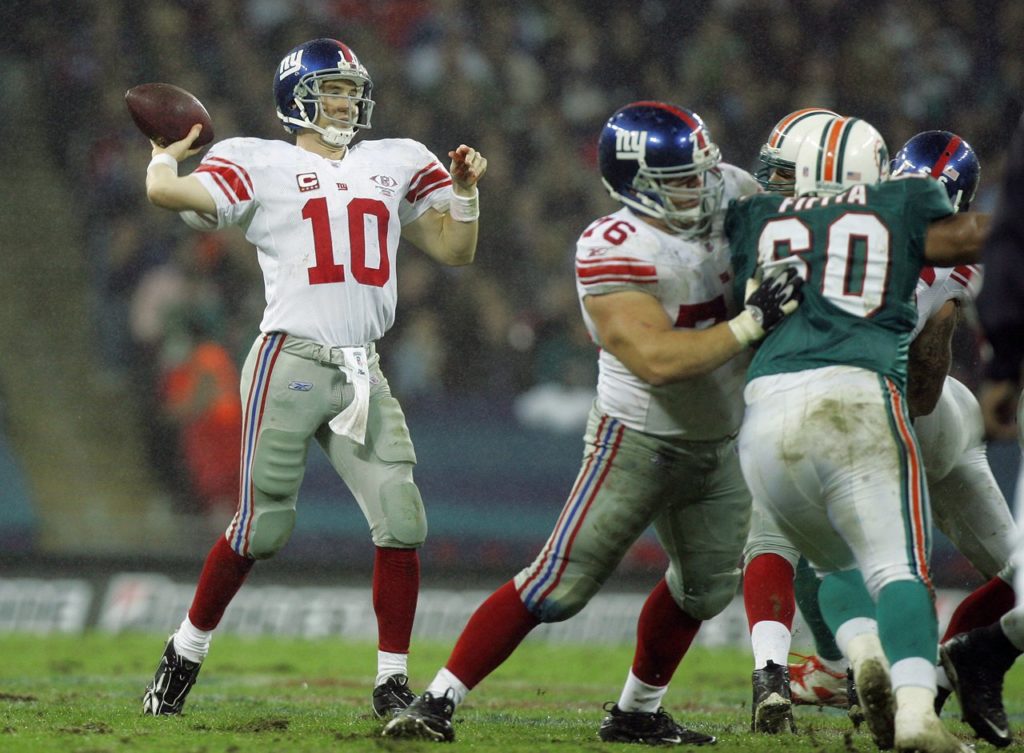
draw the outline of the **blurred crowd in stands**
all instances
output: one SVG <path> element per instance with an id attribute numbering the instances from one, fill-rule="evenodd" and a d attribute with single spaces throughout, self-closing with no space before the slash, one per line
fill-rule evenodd
<path id="1" fill-rule="evenodd" d="M 409 410 L 449 399 L 479 399 L 507 403 L 529 394 L 563 396 L 593 392 L 596 353 L 582 326 L 573 281 L 573 241 L 593 218 L 614 209 L 597 176 L 594 151 L 601 124 L 617 107 L 636 99 L 662 99 L 701 113 L 727 161 L 752 170 L 761 144 L 778 118 L 799 106 L 823 106 L 866 118 L 884 132 L 892 152 L 917 131 L 940 128 L 957 131 L 975 147 L 984 169 L 976 209 L 989 209 L 1008 135 L 1022 108 L 1024 3 L 1011 0 L 907 0 L 900 2 L 821 0 L 622 0 L 507 0 L 490 4 L 463 0 L 177 0 L 7 1 L 6 59 L 21 59 L 49 109 L 46 129 L 51 161 L 75 189 L 91 274 L 92 315 L 102 348 L 104 379 L 131 388 L 150 420 L 152 459 L 167 484 L 188 495 L 177 469 L 186 464 L 191 484 L 211 506 L 233 498 L 233 480 L 217 450 L 238 446 L 237 368 L 257 329 L 264 300 L 253 253 L 239 233 L 200 234 L 145 202 L 143 183 L 150 147 L 128 117 L 122 97 L 128 86 L 149 81 L 172 82 L 198 95 L 212 115 L 217 139 L 240 135 L 287 139 L 275 116 L 270 82 L 282 54 L 299 42 L 321 36 L 340 38 L 356 51 L 374 79 L 374 127 L 360 139 L 405 136 L 420 140 L 439 156 L 463 142 L 477 146 L 490 160 L 481 189 L 481 237 L 476 265 L 454 270 L 440 267 L 409 246 L 400 253 L 398 323 L 379 346 L 393 387 Z M 969 327 L 958 339 L 957 375 L 975 387 L 983 346 Z"/>

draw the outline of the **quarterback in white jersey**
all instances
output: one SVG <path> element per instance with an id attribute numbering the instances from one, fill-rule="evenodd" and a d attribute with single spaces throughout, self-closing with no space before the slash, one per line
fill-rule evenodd
<path id="1" fill-rule="evenodd" d="M 564 621 L 579 612 L 610 576 L 632 545 L 652 523 L 671 563 L 648 599 L 639 618 L 637 653 L 619 702 L 611 705 L 598 733 L 604 741 L 655 744 L 707 744 L 715 737 L 679 726 L 660 706 L 670 679 L 703 621 L 719 613 L 732 599 L 740 576 L 737 566 L 748 526 L 750 498 L 741 475 L 734 444 L 742 414 L 741 387 L 745 349 L 797 307 L 800 283 L 794 276 L 772 277 L 751 285 L 744 306 L 735 306 L 728 290 L 731 275 L 727 242 L 722 232 L 722 211 L 727 201 L 758 190 L 753 177 L 720 161 L 719 151 L 698 115 L 682 108 L 651 101 L 630 104 L 611 115 L 598 144 L 602 181 L 624 209 L 591 223 L 577 243 L 576 283 L 587 326 L 600 349 L 598 397 L 589 415 L 582 466 L 551 535 L 536 559 L 488 598 L 474 613 L 448 660 L 423 695 L 385 727 L 385 735 L 453 740 L 451 716 L 468 692 L 500 665 L 538 623 Z"/>
<path id="2" fill-rule="evenodd" d="M 273 78 L 278 119 L 296 142 L 235 137 L 214 145 L 191 176 L 177 176 L 178 161 L 199 151 L 191 148 L 201 129 L 196 125 L 185 139 L 163 148 L 155 145 L 146 180 L 147 198 L 156 206 L 180 212 L 189 226 L 206 231 L 237 225 L 256 248 L 265 283 L 266 305 L 258 336 L 242 369 L 241 394 L 244 409 L 238 511 L 209 553 L 189 612 L 169 641 L 143 700 L 144 714 L 178 715 L 207 654 L 212 632 L 255 561 L 273 556 L 290 538 L 309 445 L 314 437 L 361 507 L 375 546 L 373 602 L 378 624 L 378 663 L 371 705 L 377 717 L 388 718 L 415 698 L 407 683 L 407 659 L 419 585 L 418 549 L 426 535 L 426 514 L 412 474 L 416 458 L 403 413 L 382 372 L 374 343 L 393 325 L 397 297 L 396 258 L 400 240 L 404 238 L 444 265 L 472 263 L 476 250 L 479 211 L 476 184 L 486 169 L 486 159 L 466 144 L 450 152 L 450 173 L 424 145 L 406 138 L 350 143 L 358 131 L 371 128 L 372 79 L 349 46 L 323 37 L 297 46 L 284 57 Z"/>
<path id="3" fill-rule="evenodd" d="M 260 328 L 261 332 L 281 332 L 331 345 L 361 345 L 379 340 L 394 322 L 397 293 L 396 256 L 403 229 L 430 209 L 447 213 L 452 193 L 450 174 L 422 144 L 408 139 L 364 140 L 349 147 L 343 160 L 332 159 L 289 143 L 251 138 L 233 138 L 214 145 L 193 174 L 216 202 L 216 228 L 239 225 L 256 248 L 263 273 L 267 304 Z"/>

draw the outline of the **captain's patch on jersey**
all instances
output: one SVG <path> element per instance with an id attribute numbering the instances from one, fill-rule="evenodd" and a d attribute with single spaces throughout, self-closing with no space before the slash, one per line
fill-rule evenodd
<path id="1" fill-rule="evenodd" d="M 296 177 L 297 184 L 300 192 L 304 192 L 319 189 L 320 186 L 317 174 L 315 172 L 311 173 L 307 173 L 297 174 Z"/>

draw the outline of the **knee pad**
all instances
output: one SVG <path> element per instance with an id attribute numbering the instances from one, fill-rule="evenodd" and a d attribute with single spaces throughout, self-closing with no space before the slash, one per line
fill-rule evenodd
<path id="1" fill-rule="evenodd" d="M 278 499 L 292 497 L 294 506 L 294 500 L 303 479 L 307 454 L 308 438 L 300 434 L 273 429 L 265 429 L 260 432 L 255 456 L 252 462 L 252 474 L 253 482 L 257 489 L 270 497 Z"/>
<path id="2" fill-rule="evenodd" d="M 248 555 L 256 559 L 266 559 L 271 557 L 279 551 L 288 540 L 294 528 L 295 522 L 295 510 L 291 508 L 256 511 L 252 523 L 249 536 Z"/>
<path id="3" fill-rule="evenodd" d="M 396 543 L 406 547 L 417 547 L 424 542 L 427 532 L 427 525 L 425 513 L 420 493 L 414 482 L 410 480 L 394 480 L 386 482 L 380 487 L 381 508 L 384 515 L 386 530 L 373 541 L 377 545 L 386 545 L 390 543 Z"/>
<path id="4" fill-rule="evenodd" d="M 731 602 L 737 593 L 741 574 L 740 568 L 736 568 L 728 572 L 702 575 L 696 584 L 684 584 L 681 578 L 670 568 L 666 578 L 671 593 L 677 604 L 690 616 L 699 620 L 708 620 L 722 612 Z"/>

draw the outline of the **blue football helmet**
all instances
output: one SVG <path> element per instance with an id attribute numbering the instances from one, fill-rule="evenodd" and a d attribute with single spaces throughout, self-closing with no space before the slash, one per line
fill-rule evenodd
<path id="1" fill-rule="evenodd" d="M 322 38 L 302 43 L 286 54 L 278 66 L 274 81 L 274 91 L 277 115 L 287 132 L 293 133 L 301 129 L 310 129 L 319 133 L 324 143 L 335 148 L 346 146 L 359 129 L 369 129 L 374 102 L 371 97 L 372 83 L 368 72 L 348 46 L 334 39 Z M 342 79 L 354 82 L 357 88 L 353 94 L 345 97 L 355 108 L 356 119 L 331 117 L 325 111 L 322 101 L 325 95 L 321 90 L 323 81 Z M 322 126 L 317 122 L 322 114 L 328 125 Z"/>
<path id="2" fill-rule="evenodd" d="M 693 112 L 677 106 L 655 101 L 640 101 L 625 106 L 614 113 L 605 124 L 598 143 L 599 165 L 602 181 L 612 197 L 636 212 L 662 221 L 674 234 L 689 239 L 706 234 L 710 229 L 714 213 L 721 205 L 725 182 L 719 169 L 720 153 L 701 118 Z"/>
<path id="3" fill-rule="evenodd" d="M 980 163 L 971 146 L 959 136 L 949 131 L 933 130 L 919 133 L 907 141 L 894 157 L 891 172 L 893 176 L 914 173 L 926 174 L 938 180 L 946 189 L 955 211 L 966 211 L 975 195 L 980 177 Z"/>

